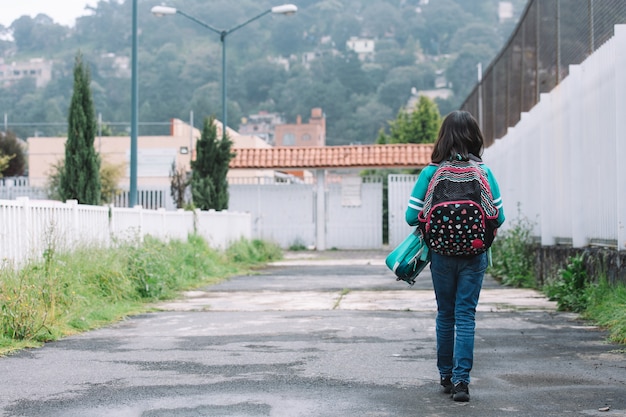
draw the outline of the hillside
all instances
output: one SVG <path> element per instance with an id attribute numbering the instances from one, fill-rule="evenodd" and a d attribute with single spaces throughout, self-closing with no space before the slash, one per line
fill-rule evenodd
<path id="1" fill-rule="evenodd" d="M 293 0 L 300 10 L 293 16 L 267 15 L 228 35 L 226 39 L 229 125 L 236 129 L 241 118 L 262 110 L 280 113 L 290 123 L 300 114 L 306 119 L 312 107 L 321 107 L 327 116 L 327 144 L 373 143 L 377 135 L 409 100 L 412 92 L 447 87 L 453 93 L 448 99 L 436 99 L 442 114 L 458 107 L 476 82 L 476 64 L 488 65 L 506 40 L 524 7 L 525 0 L 513 0 L 513 17 L 500 21 L 498 0 Z M 106 125 L 103 132 L 127 132 L 130 119 L 130 65 L 132 25 L 132 0 L 112 1 L 101 0 L 90 16 L 80 17 L 74 27 L 61 26 L 45 15 L 18 18 L 7 28 L 0 27 L 0 53 L 6 68 L 12 63 L 42 58 L 53 63 L 50 80 L 42 87 L 37 87 L 34 79 L 27 77 L 0 88 L 0 113 L 5 114 L 9 128 L 21 137 L 64 134 L 72 86 L 72 70 L 76 54 L 80 51 L 91 66 L 92 88 L 97 112 Z M 217 34 L 181 16 L 154 17 L 149 11 L 158 1 L 138 0 L 138 65 L 140 134 L 164 134 L 168 120 L 174 117 L 189 120 L 192 111 L 195 125 L 200 126 L 203 118 L 212 114 L 221 117 L 221 43 Z M 219 29 L 232 28 L 271 7 L 274 3 L 267 0 L 172 0 L 168 5 L 180 8 L 186 13 Z M 346 46 L 352 38 L 373 43 L 374 50 L 360 55 Z"/>

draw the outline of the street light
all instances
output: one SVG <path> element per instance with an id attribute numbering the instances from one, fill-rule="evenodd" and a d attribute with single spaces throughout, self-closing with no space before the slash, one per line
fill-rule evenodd
<path id="1" fill-rule="evenodd" d="M 133 0 L 132 5 L 132 52 L 131 75 L 131 116 L 130 149 L 130 179 L 129 202 L 129 207 L 135 207 L 137 200 L 137 148 L 138 126 L 138 98 L 137 65 L 137 4 L 138 0 Z"/>
<path id="2" fill-rule="evenodd" d="M 284 5 L 275 6 L 250 19 L 239 25 L 227 30 L 219 30 L 208 24 L 175 8 L 166 6 L 154 6 L 150 11 L 156 16 L 161 16 L 179 14 L 218 34 L 222 45 L 222 139 L 226 138 L 227 115 L 226 102 L 226 38 L 229 34 L 270 13 L 276 14 L 291 15 L 297 13 L 297 6 L 292 4 L 282 4 Z"/>

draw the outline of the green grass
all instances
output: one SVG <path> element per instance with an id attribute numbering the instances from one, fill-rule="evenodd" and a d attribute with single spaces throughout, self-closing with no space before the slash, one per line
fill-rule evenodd
<path id="1" fill-rule="evenodd" d="M 557 275 L 541 288 L 548 298 L 557 302 L 558 310 L 578 312 L 581 317 L 607 330 L 609 334 L 609 341 L 626 345 L 626 286 L 622 284 L 608 284 L 605 278 L 588 276 L 582 255 L 569 258 L 567 265 L 560 269 Z M 518 209 L 518 218 L 512 220 L 509 229 L 499 234 L 492 247 L 493 264 L 487 271 L 504 285 L 515 287 L 534 288 L 538 287 L 534 274 L 534 250 L 531 236 L 533 223 L 521 216 Z"/>
<path id="2" fill-rule="evenodd" d="M 614 285 L 610 285 L 605 280 L 587 292 L 589 299 L 587 307 L 582 314 L 582 317 L 591 320 L 609 332 L 609 340 L 612 342 L 626 345 L 626 286 L 622 284 Z"/>
<path id="3" fill-rule="evenodd" d="M 257 240 L 251 241 L 243 240 L 236 242 L 224 251 L 212 250 L 203 239 L 197 236 L 190 236 L 187 241 L 163 242 L 148 236 L 140 244 L 122 243 L 110 248 L 92 246 L 81 248 L 71 253 L 57 253 L 51 249 L 47 250 L 42 262 L 29 264 L 18 270 L 8 267 L 0 269 L 0 355 L 11 351 L 34 346 L 72 334 L 100 327 L 122 319 L 127 316 L 147 311 L 153 301 L 176 298 L 181 291 L 219 282 L 231 276 L 248 273 L 253 267 L 282 257 L 282 252 L 277 246 Z"/>
<path id="4" fill-rule="evenodd" d="M 579 255 L 570 258 L 566 267 L 560 269 L 558 277 L 542 288 L 543 292 L 552 300 L 557 302 L 557 306 L 559 310 L 579 313 L 581 317 L 594 323 L 608 331 L 609 335 L 609 341 L 621 344 L 626 344 L 626 286 L 619 284 L 610 285 L 604 277 L 590 278 L 585 269 L 583 256 Z"/>

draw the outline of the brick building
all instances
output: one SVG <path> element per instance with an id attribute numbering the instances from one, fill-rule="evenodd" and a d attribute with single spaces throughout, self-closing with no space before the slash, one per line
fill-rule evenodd
<path id="1" fill-rule="evenodd" d="M 275 128 L 275 145 L 278 147 L 314 147 L 326 145 L 326 125 L 325 116 L 320 108 L 312 108 L 311 115 L 308 123 L 302 123 L 302 118 L 298 115 L 296 124 L 289 124 L 277 125 Z"/>

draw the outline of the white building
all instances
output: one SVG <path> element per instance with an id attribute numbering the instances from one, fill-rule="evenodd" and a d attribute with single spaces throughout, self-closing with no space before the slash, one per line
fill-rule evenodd
<path id="1" fill-rule="evenodd" d="M 0 60 L 0 85 L 4 86 L 8 86 L 24 78 L 34 78 L 38 88 L 46 85 L 51 80 L 52 74 L 52 62 L 45 60 L 42 58 L 33 58 L 27 61 L 6 63 L 1 57 Z"/>
<path id="2" fill-rule="evenodd" d="M 375 52 L 375 41 L 372 39 L 368 39 L 353 37 L 351 37 L 346 43 L 347 48 L 355 52 L 358 56 L 361 61 L 371 58 Z"/>

